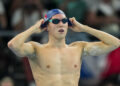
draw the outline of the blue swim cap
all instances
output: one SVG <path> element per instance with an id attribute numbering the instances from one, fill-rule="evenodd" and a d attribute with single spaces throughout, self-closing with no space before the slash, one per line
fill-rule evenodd
<path id="1" fill-rule="evenodd" d="M 62 10 L 58 9 L 53 9 L 49 11 L 45 14 L 44 18 L 45 22 L 49 20 L 51 18 L 53 18 L 51 17 L 57 14 L 64 14 L 65 16 L 65 14 Z"/>
<path id="2" fill-rule="evenodd" d="M 65 14 L 62 10 L 58 9 L 53 9 L 49 11 L 45 14 L 44 18 L 44 22 L 41 26 L 41 28 L 43 28 L 47 26 L 48 22 L 47 21 L 55 15 L 58 14 L 64 14 L 65 16 Z"/>

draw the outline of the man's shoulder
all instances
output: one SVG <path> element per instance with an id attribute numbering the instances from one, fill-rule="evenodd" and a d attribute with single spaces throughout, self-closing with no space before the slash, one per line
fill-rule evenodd
<path id="1" fill-rule="evenodd" d="M 88 42 L 82 41 L 78 41 L 74 42 L 72 42 L 72 43 L 68 45 L 72 46 L 83 46 Z"/>
<path id="2" fill-rule="evenodd" d="M 46 48 L 48 44 L 47 43 L 43 44 L 39 43 L 40 42 L 30 41 L 29 43 L 36 48 Z"/>
<path id="3" fill-rule="evenodd" d="M 29 42 L 32 46 L 36 47 L 34 46 L 43 46 L 41 43 L 33 41 L 29 41 L 28 44 Z"/>

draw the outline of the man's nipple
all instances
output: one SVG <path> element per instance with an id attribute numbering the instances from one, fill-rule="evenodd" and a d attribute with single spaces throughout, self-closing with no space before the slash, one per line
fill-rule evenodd
<path id="1" fill-rule="evenodd" d="M 74 67 L 77 68 L 77 65 L 75 63 Z"/>
<path id="2" fill-rule="evenodd" d="M 45 66 L 48 68 L 50 68 L 50 65 Z"/>

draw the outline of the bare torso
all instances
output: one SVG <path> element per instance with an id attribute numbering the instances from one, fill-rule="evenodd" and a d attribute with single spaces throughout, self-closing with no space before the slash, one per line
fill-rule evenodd
<path id="1" fill-rule="evenodd" d="M 84 55 L 90 55 L 94 56 L 99 55 L 106 53 L 108 53 L 112 51 L 120 46 L 120 40 L 113 36 L 102 31 L 97 30 L 87 26 L 79 23 L 80 22 L 77 22 L 75 18 L 70 18 L 70 20 L 73 24 L 73 26 L 69 28 L 76 32 L 85 32 L 94 36 L 99 39 L 100 39 L 100 42 L 75 42 L 69 45 L 66 45 L 65 42 L 65 37 L 67 33 L 68 29 L 68 22 L 66 23 L 63 22 L 63 18 L 64 19 L 67 17 L 65 15 L 60 13 L 55 15 L 50 18 L 50 20 L 57 19 L 62 20 L 62 23 L 61 21 L 57 24 L 50 22 L 51 23 L 47 24 L 47 28 L 42 29 L 41 30 L 40 25 L 45 21 L 42 19 L 25 31 L 21 33 L 16 36 L 10 41 L 8 42 L 8 46 L 17 56 L 21 57 L 28 56 L 29 58 L 30 65 L 32 70 L 35 81 L 37 86 L 78 86 L 79 76 L 80 78 L 81 60 L 81 56 L 83 52 L 83 46 L 84 48 Z M 34 42 L 26 42 L 27 38 L 33 34 L 44 32 L 42 31 L 47 30 L 49 34 L 48 36 L 49 36 L 48 44 L 41 45 L 41 44 Z M 47 22 L 49 20 L 48 18 Z"/>
<path id="2" fill-rule="evenodd" d="M 66 46 L 68 47 L 57 49 L 59 48 L 52 48 L 46 45 L 40 46 L 39 44 L 35 44 L 36 56 L 32 58 L 29 59 L 29 60 L 33 74 L 33 76 L 35 80 L 36 84 L 36 86 L 78 86 L 78 83 L 80 75 L 81 64 L 81 60 L 82 46 L 81 48 L 76 46 Z M 37 59 L 34 59 L 35 58 Z"/>

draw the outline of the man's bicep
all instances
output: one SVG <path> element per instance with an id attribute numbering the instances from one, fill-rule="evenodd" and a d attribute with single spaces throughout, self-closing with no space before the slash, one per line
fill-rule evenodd
<path id="1" fill-rule="evenodd" d="M 18 53 L 17 51 L 17 54 L 19 57 L 30 56 L 34 55 L 35 51 L 34 47 L 32 43 L 33 42 L 26 42 L 28 43 L 24 43 L 19 51 Z"/>
<path id="2" fill-rule="evenodd" d="M 84 55 L 85 55 L 89 56 L 87 55 L 95 56 L 103 54 L 108 53 L 113 50 L 111 49 L 112 48 L 108 45 L 102 42 L 86 42 L 84 48 Z"/>

